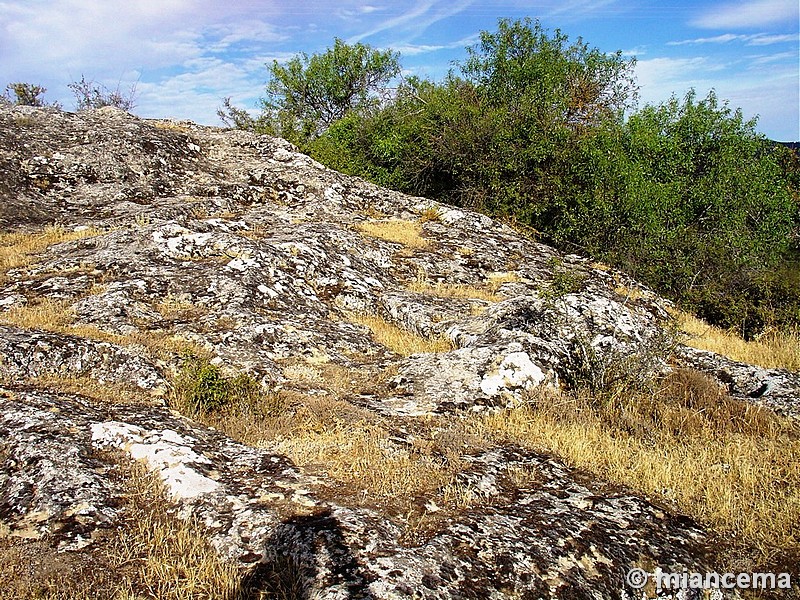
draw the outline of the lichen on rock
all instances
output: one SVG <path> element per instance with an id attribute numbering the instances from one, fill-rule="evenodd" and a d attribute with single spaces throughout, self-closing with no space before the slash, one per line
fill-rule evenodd
<path id="1" fill-rule="evenodd" d="M 453 483 L 469 497 L 460 511 L 440 511 L 431 498 L 420 500 L 431 528 L 410 539 L 408 521 L 377 501 L 357 501 L 323 473 L 295 466 L 269 439 L 253 448 L 169 410 L 163 400 L 183 360 L 200 352 L 225 373 L 244 373 L 264 389 L 289 391 L 301 397 L 335 397 L 353 404 L 397 433 L 383 443 L 399 454 L 414 440 L 403 428 L 518 405 L 543 386 L 558 387 L 587 365 L 634 359 L 650 374 L 671 368 L 658 350 L 668 324 L 667 303 L 645 289 L 634 298 L 619 295 L 618 275 L 524 237 L 487 216 L 394 192 L 324 168 L 282 139 L 185 123 L 175 126 L 112 111 L 64 112 L 0 106 L 0 223 L 5 231 L 28 231 L 57 221 L 66 231 L 92 226 L 93 235 L 48 245 L 19 259 L 0 284 L 0 406 L 0 513 L 4 535 L 52 539 L 65 550 L 91 546 L 94 532 L 120 523 L 114 499 L 124 492 L 111 474 L 123 460 L 138 460 L 160 476 L 179 515 L 197 518 L 222 556 L 265 570 L 282 555 L 295 562 L 309 598 L 609 598 L 621 595 L 626 569 L 638 564 L 705 568 L 709 536 L 701 526 L 659 507 L 631 491 L 604 484 L 546 455 L 513 446 L 466 449 L 459 458 L 466 466 Z M 797 416 L 800 380 L 791 373 L 753 369 L 678 345 L 677 359 L 716 376 L 733 393 Z M 136 404 L 92 402 L 86 395 L 53 390 L 46 377 L 82 377 L 100 384 L 133 386 L 151 401 Z M 340 393 L 320 374 L 323 367 L 362 374 L 370 386 Z M 403 331 L 418 350 L 394 352 L 360 316 L 367 315 L 389 332 Z M 532 474 L 524 485 L 510 483 L 509 469 Z M 430 339 L 448 342 L 440 352 L 421 351 Z M 55 299 L 61 313 L 48 314 Z"/>

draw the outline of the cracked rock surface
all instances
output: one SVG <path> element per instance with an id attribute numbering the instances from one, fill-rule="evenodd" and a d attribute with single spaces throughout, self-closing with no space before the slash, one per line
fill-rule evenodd
<path id="1" fill-rule="evenodd" d="M 0 325 L 0 373 L 3 379 L 0 416 L 0 533 L 33 538 L 51 535 L 65 551 L 91 547 L 94 532 L 118 523 L 119 482 L 109 476 L 119 455 L 140 461 L 161 477 L 181 516 L 196 516 L 221 554 L 244 564 L 267 565 L 279 555 L 294 559 L 316 598 L 610 598 L 622 593 L 626 569 L 641 564 L 704 566 L 708 539 L 701 528 L 623 489 L 613 489 L 540 454 L 511 446 L 467 452 L 463 483 L 485 501 L 442 518 L 422 537 L 409 540 L 392 511 L 349 504 L 322 476 L 305 472 L 273 448 L 251 448 L 169 411 L 162 398 L 181 359 L 170 344 L 190 344 L 207 352 L 226 372 L 247 373 L 269 389 L 293 389 L 298 366 L 332 365 L 366 374 L 375 389 L 347 398 L 356 406 L 398 425 L 415 417 L 439 418 L 515 405 L 538 386 L 557 386 L 574 375 L 577 357 L 590 357 L 599 365 L 636 356 L 647 371 L 669 369 L 658 351 L 670 319 L 664 301 L 623 274 L 524 238 L 488 217 L 380 188 L 325 168 L 280 139 L 180 122 L 142 120 L 112 108 L 73 114 L 48 109 L 0 106 L 0 224 L 5 232 L 37 232 L 56 221 L 65 232 L 91 232 L 47 245 L 9 270 L 0 284 L 0 311 L 12 316 L 46 305 L 68 320 Z M 680 360 L 715 376 L 736 397 L 757 401 L 788 414 L 800 415 L 798 375 L 739 366 L 717 356 L 681 347 Z M 42 377 L 67 377 L 137 389 L 149 400 L 139 403 L 96 403 L 83 396 L 33 385 Z M 356 316 L 370 314 L 404 331 L 445 345 L 436 352 L 399 353 L 388 349 Z M 511 485 L 508 473 L 515 469 L 530 473 L 526 485 Z M 403 236 L 380 233 L 395 226 L 406 228 Z M 324 381 L 302 393 L 325 394 Z"/>

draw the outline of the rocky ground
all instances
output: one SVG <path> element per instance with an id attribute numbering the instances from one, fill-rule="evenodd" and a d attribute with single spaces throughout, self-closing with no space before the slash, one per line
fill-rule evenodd
<path id="1" fill-rule="evenodd" d="M 318 469 L 293 465 L 279 439 L 247 446 L 170 409 L 168 399 L 187 353 L 200 353 L 227 374 L 246 373 L 266 390 L 317 399 L 333 394 L 326 372 L 351 373 L 360 383 L 335 395 L 365 418 L 379 419 L 393 434 L 382 442 L 388 452 L 407 453 L 422 422 L 431 431 L 469 415 L 524 402 L 535 389 L 565 385 L 581 377 L 609 377 L 616 365 L 632 363 L 645 374 L 668 370 L 667 356 L 713 375 L 731 394 L 794 416 L 800 413 L 800 377 L 787 371 L 758 369 L 677 344 L 669 333 L 668 303 L 618 272 L 534 242 L 486 216 L 386 190 L 324 168 L 282 140 L 180 122 L 142 120 L 112 108 L 74 114 L 48 109 L 0 108 L 0 221 L 3 231 L 36 240 L 47 225 L 53 240 L 7 258 L 0 288 L 0 370 L 2 377 L 0 428 L 0 536 L 44 541 L 65 553 L 90 553 L 99 532 L 113 529 L 125 515 L 120 463 L 135 458 L 161 477 L 178 515 L 198 519 L 217 551 L 252 571 L 275 569 L 280 556 L 294 563 L 304 598 L 608 598 L 637 593 L 624 580 L 629 568 L 678 565 L 705 570 L 713 567 L 707 534 L 699 525 L 628 490 L 604 484 L 553 459 L 512 445 L 463 448 L 457 480 L 472 498 L 452 511 L 421 497 L 419 513 L 437 513 L 417 535 L 409 535 L 409 520 L 387 501 L 356 497 Z M 422 344 L 407 353 L 391 349 L 364 323 L 367 315 Z"/>

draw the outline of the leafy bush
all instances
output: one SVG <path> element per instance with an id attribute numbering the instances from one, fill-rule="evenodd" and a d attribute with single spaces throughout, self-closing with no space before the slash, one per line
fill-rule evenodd
<path id="1" fill-rule="evenodd" d="M 225 377 L 220 368 L 212 364 L 208 360 L 190 356 L 185 361 L 175 381 L 173 391 L 173 402 L 178 410 L 192 416 L 214 413 L 233 403 L 254 403 L 261 393 L 261 385 L 251 377 L 245 374 L 241 374 L 234 377 Z"/>
<path id="2" fill-rule="evenodd" d="M 410 77 L 401 83 L 391 99 L 379 105 L 368 93 L 343 102 L 332 69 L 336 52 L 351 52 L 340 42 L 323 56 L 300 56 L 283 67 L 272 67 L 271 98 L 263 102 L 274 131 L 290 137 L 323 164 L 398 190 L 472 208 L 524 225 L 560 249 L 585 254 L 623 269 L 714 324 L 734 328 L 749 337 L 770 324 L 800 323 L 800 286 L 796 268 L 800 254 L 800 161 L 794 151 L 776 146 L 755 131 L 755 120 L 747 121 L 712 92 L 700 100 L 695 93 L 632 111 L 637 92 L 632 79 L 633 61 L 588 47 L 580 38 L 572 44 L 562 32 L 548 33 L 538 22 L 501 20 L 496 32 L 482 32 L 480 42 L 468 50 L 468 58 L 439 83 Z M 390 53 L 382 64 L 394 69 L 396 58 Z"/>
<path id="3" fill-rule="evenodd" d="M 218 113 L 224 122 L 248 129 L 279 135 L 301 146 L 316 138 L 335 122 L 354 112 L 363 114 L 380 104 L 380 93 L 390 80 L 400 73 L 399 55 L 391 51 L 380 51 L 360 43 L 349 45 L 337 37 L 333 47 L 321 54 L 309 55 L 301 53 L 284 64 L 274 61 L 270 68 L 270 79 L 266 87 L 267 97 L 261 100 L 262 114 L 254 119 L 243 110 L 234 107 L 228 98 Z"/>
<path id="4" fill-rule="evenodd" d="M 20 82 L 16 83 L 11 83 L 6 86 L 5 94 L 2 98 L 8 102 L 20 106 L 28 106 L 43 107 L 49 104 L 41 96 L 48 90 L 40 85 Z M 49 105 L 56 108 L 61 108 L 57 102 Z"/>
<path id="5" fill-rule="evenodd" d="M 76 111 L 95 109 L 110 106 L 129 111 L 135 108 L 136 85 L 135 84 L 126 92 L 121 91 L 119 85 L 113 90 L 93 81 L 87 81 L 82 74 L 80 81 L 69 83 L 68 87 L 76 97 Z"/>
<path id="6" fill-rule="evenodd" d="M 771 143 L 755 131 L 755 121 L 745 121 L 740 113 L 719 102 L 713 92 L 699 102 L 692 91 L 681 102 L 675 98 L 656 106 L 648 106 L 631 116 L 623 126 L 600 130 L 583 142 L 573 155 L 556 202 L 538 207 L 547 218 L 533 221 L 559 246 L 575 244 L 586 253 L 619 267 L 718 325 L 736 328 L 746 336 L 761 330 L 767 322 L 788 321 L 800 305 L 796 299 L 793 308 L 785 304 L 787 296 L 777 290 L 788 282 L 775 280 L 774 273 L 783 270 L 799 223 L 798 208 Z"/>

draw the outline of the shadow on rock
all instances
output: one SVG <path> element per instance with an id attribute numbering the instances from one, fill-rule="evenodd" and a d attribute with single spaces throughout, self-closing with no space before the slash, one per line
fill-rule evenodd
<path id="1" fill-rule="evenodd" d="M 312 515 L 291 517 L 280 524 L 267 542 L 264 561 L 255 566 L 242 580 L 236 600 L 258 600 L 270 598 L 301 600 L 310 599 L 320 590 L 325 590 L 337 597 L 356 600 L 370 597 L 367 587 L 368 581 L 346 542 L 340 524 L 328 509 Z"/>

